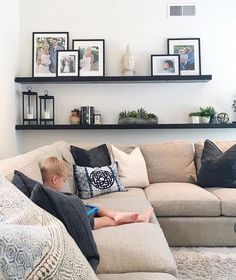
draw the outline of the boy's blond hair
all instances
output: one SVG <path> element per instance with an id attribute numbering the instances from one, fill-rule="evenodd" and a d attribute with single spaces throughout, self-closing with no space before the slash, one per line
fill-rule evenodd
<path id="1" fill-rule="evenodd" d="M 45 182 L 51 178 L 51 176 L 55 176 L 56 175 L 58 176 L 67 178 L 69 175 L 69 168 L 67 164 L 63 160 L 59 159 L 56 157 L 50 157 L 45 160 L 44 161 L 41 166 L 41 170 L 43 182 Z"/>

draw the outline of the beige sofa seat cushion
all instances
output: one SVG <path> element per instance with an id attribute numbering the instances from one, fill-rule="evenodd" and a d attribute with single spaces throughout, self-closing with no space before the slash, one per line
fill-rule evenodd
<path id="1" fill-rule="evenodd" d="M 117 199 L 124 199 L 128 197 L 132 197 L 141 198 L 145 199 L 146 197 L 146 196 L 143 189 L 139 188 L 128 188 L 126 192 L 116 192 L 105 194 L 89 199 L 83 200 L 86 201 L 99 201 L 99 202 L 104 200 L 108 200 L 112 198 Z"/>
<path id="2" fill-rule="evenodd" d="M 158 224 L 144 223 L 135 223 L 133 224 L 129 224 L 113 227 L 103 228 L 93 231 L 95 240 L 101 257 L 97 272 L 98 273 L 117 273 L 140 272 L 157 272 L 168 273 L 174 276 L 177 275 L 176 265 L 162 231 Z"/>
<path id="3" fill-rule="evenodd" d="M 195 161 L 197 172 L 200 170 L 201 164 L 201 159 L 202 151 L 204 146 L 204 142 L 198 142 L 194 144 L 195 152 Z M 223 152 L 224 152 L 230 148 L 232 146 L 236 144 L 236 142 L 234 141 L 214 141 L 214 142 L 219 149 Z"/>
<path id="4" fill-rule="evenodd" d="M 137 212 L 141 213 L 145 211 L 151 207 L 151 205 L 149 201 L 144 197 L 136 197 L 134 196 L 124 197 L 119 196 L 110 198 L 109 197 L 101 199 L 100 198 L 101 196 L 97 197 L 96 197 L 89 199 L 83 200 L 85 204 L 89 204 L 94 205 L 100 207 L 104 207 L 115 210 L 115 211 L 130 212 Z M 155 214 L 153 213 L 150 220 L 151 223 L 158 223 Z"/>
<path id="5" fill-rule="evenodd" d="M 194 162 L 194 155 L 192 143 L 186 142 L 181 142 L 161 143 L 155 144 L 151 144 L 139 145 L 143 155 L 146 162 L 149 180 L 150 183 L 169 182 L 171 181 L 176 182 L 192 182 L 192 177 L 196 177 L 196 174 Z"/>
<path id="6" fill-rule="evenodd" d="M 176 280 L 178 279 L 169 274 L 163 273 L 149 273 L 141 272 L 139 273 L 131 273 L 113 274 L 103 274 L 97 275 L 99 280 Z"/>
<path id="7" fill-rule="evenodd" d="M 229 216 L 236 217 L 236 189 L 234 188 L 208 188 L 205 190 L 207 190 L 219 198 L 221 205 L 222 216 Z"/>
<path id="8" fill-rule="evenodd" d="M 188 183 L 180 183 L 171 182 L 167 183 L 160 183 L 152 184 L 145 189 L 146 196 L 151 203 L 154 208 L 155 213 L 158 217 L 165 216 L 169 217 L 170 216 L 217 216 L 221 215 L 220 202 L 216 196 L 202 188 L 196 185 Z"/>

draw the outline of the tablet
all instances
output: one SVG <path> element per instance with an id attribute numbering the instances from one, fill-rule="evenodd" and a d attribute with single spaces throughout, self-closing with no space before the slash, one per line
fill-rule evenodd
<path id="1" fill-rule="evenodd" d="M 100 209 L 94 206 L 88 205 L 86 205 L 87 214 L 88 216 L 96 214 L 96 212 L 100 211 L 98 210 Z"/>

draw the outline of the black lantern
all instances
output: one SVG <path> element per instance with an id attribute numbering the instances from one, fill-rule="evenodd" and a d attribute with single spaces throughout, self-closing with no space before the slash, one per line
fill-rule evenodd
<path id="1" fill-rule="evenodd" d="M 22 112 L 23 118 L 22 116 L 24 126 L 25 122 L 29 124 L 38 124 L 38 96 L 37 92 L 32 92 L 31 89 L 33 89 L 29 86 L 27 87 L 28 91 L 26 92 L 22 92 Z"/>
<path id="2" fill-rule="evenodd" d="M 46 124 L 50 123 L 54 124 L 55 117 L 54 112 L 54 96 L 49 96 L 47 90 L 44 91 L 45 95 L 41 96 L 39 96 L 40 102 L 40 124 Z"/>

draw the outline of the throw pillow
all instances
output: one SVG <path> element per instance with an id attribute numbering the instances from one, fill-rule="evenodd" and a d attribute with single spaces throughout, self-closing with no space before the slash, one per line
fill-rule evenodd
<path id="1" fill-rule="evenodd" d="M 70 146 L 72 155 L 74 159 L 76 165 L 80 166 L 93 167 L 98 167 L 107 166 L 111 164 L 110 156 L 106 144 L 104 144 L 97 147 L 87 150 L 77 147 L 76 147 L 72 145 Z"/>
<path id="2" fill-rule="evenodd" d="M 205 140 L 204 146 L 201 158 L 202 165 L 198 173 L 197 177 L 197 181 L 200 186 L 205 187 L 224 187 L 231 188 L 236 187 L 236 145 L 234 145 L 229 149 L 226 152 L 222 153 L 219 149 L 214 143 L 209 140 Z"/>
<path id="3" fill-rule="evenodd" d="M 17 170 L 15 170 L 14 173 L 13 180 L 12 178 L 12 183 L 21 191 L 29 198 L 30 198 L 32 192 L 34 187 L 38 182 L 32 179 L 25 175 L 21 172 Z"/>
<path id="4" fill-rule="evenodd" d="M 88 215 L 87 217 L 86 209 L 81 199 L 75 195 L 68 193 L 61 193 L 57 191 L 47 188 L 38 183 L 34 188 L 31 194 L 30 199 L 39 206 L 57 218 L 62 221 L 67 230 L 74 240 L 94 270 L 95 272 L 99 262 L 99 256 L 90 225 L 90 221 Z"/>
<path id="5" fill-rule="evenodd" d="M 114 146 L 112 146 L 112 152 L 114 159 L 114 160 L 118 162 L 118 173 L 121 180 L 125 187 L 145 187 L 149 185 L 149 183 L 146 165 L 144 158 L 141 152 L 139 147 L 136 147 L 128 154 L 120 150 Z"/>
<path id="6" fill-rule="evenodd" d="M 78 190 L 78 194 L 81 198 L 86 199 L 107 193 L 113 192 L 126 191 L 118 176 L 117 164 L 116 162 L 108 166 L 92 168 L 90 167 L 84 167 L 73 165 L 74 171 L 74 175 L 76 183 Z"/>

